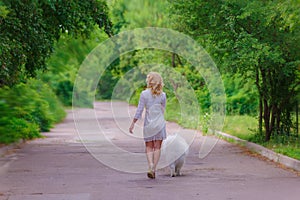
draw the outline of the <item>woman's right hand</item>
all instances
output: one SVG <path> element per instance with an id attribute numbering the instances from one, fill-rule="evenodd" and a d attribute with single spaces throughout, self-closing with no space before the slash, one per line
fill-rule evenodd
<path id="1" fill-rule="evenodd" d="M 134 118 L 129 129 L 129 132 L 132 133 L 133 133 L 134 126 L 138 119 Z"/>
<path id="2" fill-rule="evenodd" d="M 129 132 L 133 134 L 134 125 L 135 123 L 133 121 L 129 129 Z"/>

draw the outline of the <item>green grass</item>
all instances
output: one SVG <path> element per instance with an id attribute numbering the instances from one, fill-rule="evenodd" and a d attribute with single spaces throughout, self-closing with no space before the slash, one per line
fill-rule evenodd
<path id="1" fill-rule="evenodd" d="M 232 135 L 245 140 L 248 140 L 255 135 L 255 134 L 254 130 L 257 129 L 258 120 L 255 118 L 250 116 L 244 115 L 240 116 L 240 115 L 231 116 L 227 115 L 225 119 L 224 127 L 222 132 Z"/>
<path id="2" fill-rule="evenodd" d="M 227 115 L 225 119 L 224 126 L 222 132 L 235 136 L 241 139 L 253 142 L 263 146 L 276 152 L 296 159 L 300 160 L 300 136 L 273 136 L 270 141 L 267 142 L 263 141 L 264 137 L 258 136 L 257 133 L 258 121 L 255 117 L 244 115 L 237 115 L 233 116 Z M 203 117 L 201 122 L 203 125 Z"/>
<path id="3" fill-rule="evenodd" d="M 290 136 L 273 136 L 270 141 L 266 142 L 260 142 L 260 144 L 278 153 L 300 160 L 300 136 L 292 135 Z"/>
<path id="4" fill-rule="evenodd" d="M 274 151 L 281 154 L 300 160 L 300 136 L 273 136 L 270 141 L 266 142 L 264 141 L 262 136 L 258 136 L 255 130 L 257 130 L 257 119 L 253 117 L 244 115 L 245 116 L 226 116 L 225 123 L 223 128 L 223 132 L 237 137 L 246 140 L 256 143 Z"/>
<path id="5" fill-rule="evenodd" d="M 182 127 L 187 128 L 195 129 L 199 128 L 200 121 L 200 117 L 196 118 L 195 116 L 198 116 L 198 112 L 192 109 L 195 108 L 192 106 L 188 108 L 191 110 L 187 110 L 188 106 L 185 106 L 183 109 L 185 110 L 180 110 L 182 109 L 180 105 L 177 101 L 176 99 L 172 98 L 173 99 L 169 99 L 167 105 L 166 104 L 166 109 L 165 116 L 166 120 L 175 122 L 182 126 Z"/>
<path id="6" fill-rule="evenodd" d="M 282 144 L 270 145 L 270 143 L 265 147 L 272 149 L 276 152 L 290 157 L 294 158 L 298 160 L 300 160 L 300 148 L 299 143 L 300 141 L 298 137 L 298 143 L 286 144 Z"/>

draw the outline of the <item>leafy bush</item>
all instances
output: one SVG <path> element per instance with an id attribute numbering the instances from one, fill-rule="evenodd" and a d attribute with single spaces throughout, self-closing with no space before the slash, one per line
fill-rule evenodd
<path id="1" fill-rule="evenodd" d="M 49 110 L 49 104 L 43 99 L 41 97 L 38 92 L 30 88 L 29 85 L 23 84 L 19 84 L 13 87 L 5 98 L 13 112 L 13 116 L 27 120 L 28 122 L 35 123 L 39 126 L 41 131 L 49 131 L 54 120 Z"/>
<path id="2" fill-rule="evenodd" d="M 254 116 L 257 114 L 258 110 L 257 111 L 258 105 L 258 94 L 254 84 L 250 82 L 244 82 L 246 81 L 242 78 L 240 74 L 238 74 L 232 75 L 228 74 L 223 76 L 224 86 L 226 89 L 226 93 L 227 97 L 226 102 L 226 110 L 227 114 L 234 115 L 250 115 Z"/>
<path id="3" fill-rule="evenodd" d="M 71 81 L 67 80 L 64 80 L 59 82 L 56 89 L 56 93 L 58 97 L 62 102 L 63 104 L 67 106 L 71 106 L 72 104 L 72 97 L 73 87 L 73 83 Z"/>
<path id="4" fill-rule="evenodd" d="M 61 121 L 66 115 L 62 104 L 57 97 L 50 87 L 46 84 L 39 80 L 32 79 L 29 83 L 29 87 L 37 92 L 43 100 L 45 100 L 48 104 L 48 114 L 52 119 L 54 123 L 57 123 Z"/>
<path id="5" fill-rule="evenodd" d="M 21 139 L 31 139 L 41 137 L 40 133 L 39 132 L 39 127 L 38 125 L 34 123 L 30 123 L 24 119 L 12 117 L 14 118 L 12 118 L 2 117 L 4 118 L 0 118 L 0 143 L 8 144 L 11 143 L 16 142 Z"/>
<path id="6" fill-rule="evenodd" d="M 16 118 L 14 115 L 13 109 L 9 107 L 9 105 L 7 101 L 2 98 L 1 98 L 0 103 L 1 116 L 0 119 L 0 143 L 8 144 L 11 143 L 15 142 L 21 139 L 29 139 L 37 137 L 40 137 L 39 130 L 40 130 L 39 126 L 35 123 L 31 123 L 24 119 L 20 118 Z M 8 90 L 4 89 L 0 89 L 1 95 L 1 97 L 8 94 Z"/>
<path id="7" fill-rule="evenodd" d="M 0 121 L 0 143 L 4 143 L 6 144 L 17 141 L 20 139 L 30 139 L 38 137 L 41 137 L 40 131 L 49 131 L 53 124 L 62 120 L 65 115 L 64 109 L 54 94 L 47 85 L 40 81 L 36 80 L 31 80 L 26 84 L 22 83 L 10 88 L 6 87 L 0 88 L 0 108 L 1 112 Z"/>

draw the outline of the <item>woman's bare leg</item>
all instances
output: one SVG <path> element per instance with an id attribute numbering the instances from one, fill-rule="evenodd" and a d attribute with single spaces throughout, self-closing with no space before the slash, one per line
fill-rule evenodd
<path id="1" fill-rule="evenodd" d="M 149 169 L 152 170 L 153 170 L 154 160 L 154 142 L 152 141 L 148 142 L 145 142 L 146 148 L 146 155 L 148 163 Z"/>
<path id="2" fill-rule="evenodd" d="M 161 152 L 161 148 L 162 140 L 155 140 L 154 143 L 154 149 L 153 158 L 154 156 L 153 163 L 153 170 L 155 171 L 160 158 Z"/>

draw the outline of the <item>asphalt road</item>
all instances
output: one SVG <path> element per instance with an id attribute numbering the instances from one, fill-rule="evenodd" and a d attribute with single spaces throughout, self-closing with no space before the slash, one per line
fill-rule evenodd
<path id="1" fill-rule="evenodd" d="M 95 123 L 84 110 L 79 110 L 74 113 L 70 112 L 64 122 L 58 125 L 50 132 L 45 134 L 45 138 L 28 142 L 19 148 L 10 151 L 0 158 L 0 200 L 122 200 L 158 199 L 187 200 L 197 199 L 210 200 L 296 200 L 300 200 L 300 177 L 293 172 L 252 154 L 241 148 L 221 140 L 205 158 L 199 159 L 199 150 L 204 138 L 200 133 L 196 133 L 190 148 L 190 151 L 182 171 L 184 176 L 170 178 L 168 168 L 163 166 L 158 170 L 156 180 L 148 179 L 142 169 L 146 167 L 144 157 L 131 158 L 120 160 L 123 154 L 109 148 L 102 138 L 95 138 L 95 133 L 88 137 L 82 136 L 78 130 L 91 131 Z M 87 113 L 94 113 L 107 140 L 111 142 L 120 149 L 143 155 L 144 149 L 144 144 L 138 137 L 141 127 L 141 121 L 137 126 L 133 136 L 126 133 L 130 120 L 136 108 L 123 103 L 117 103 L 115 109 L 111 109 L 109 102 L 96 103 L 94 111 L 87 110 Z M 167 132 L 194 131 L 183 129 L 174 123 L 167 123 Z M 94 154 L 90 153 L 82 143 L 80 137 L 91 151 L 94 146 L 93 140 L 101 144 L 95 148 Z M 78 123 L 74 124 L 74 118 L 80 118 L 82 124 Z M 100 160 L 113 158 L 111 163 Z"/>

